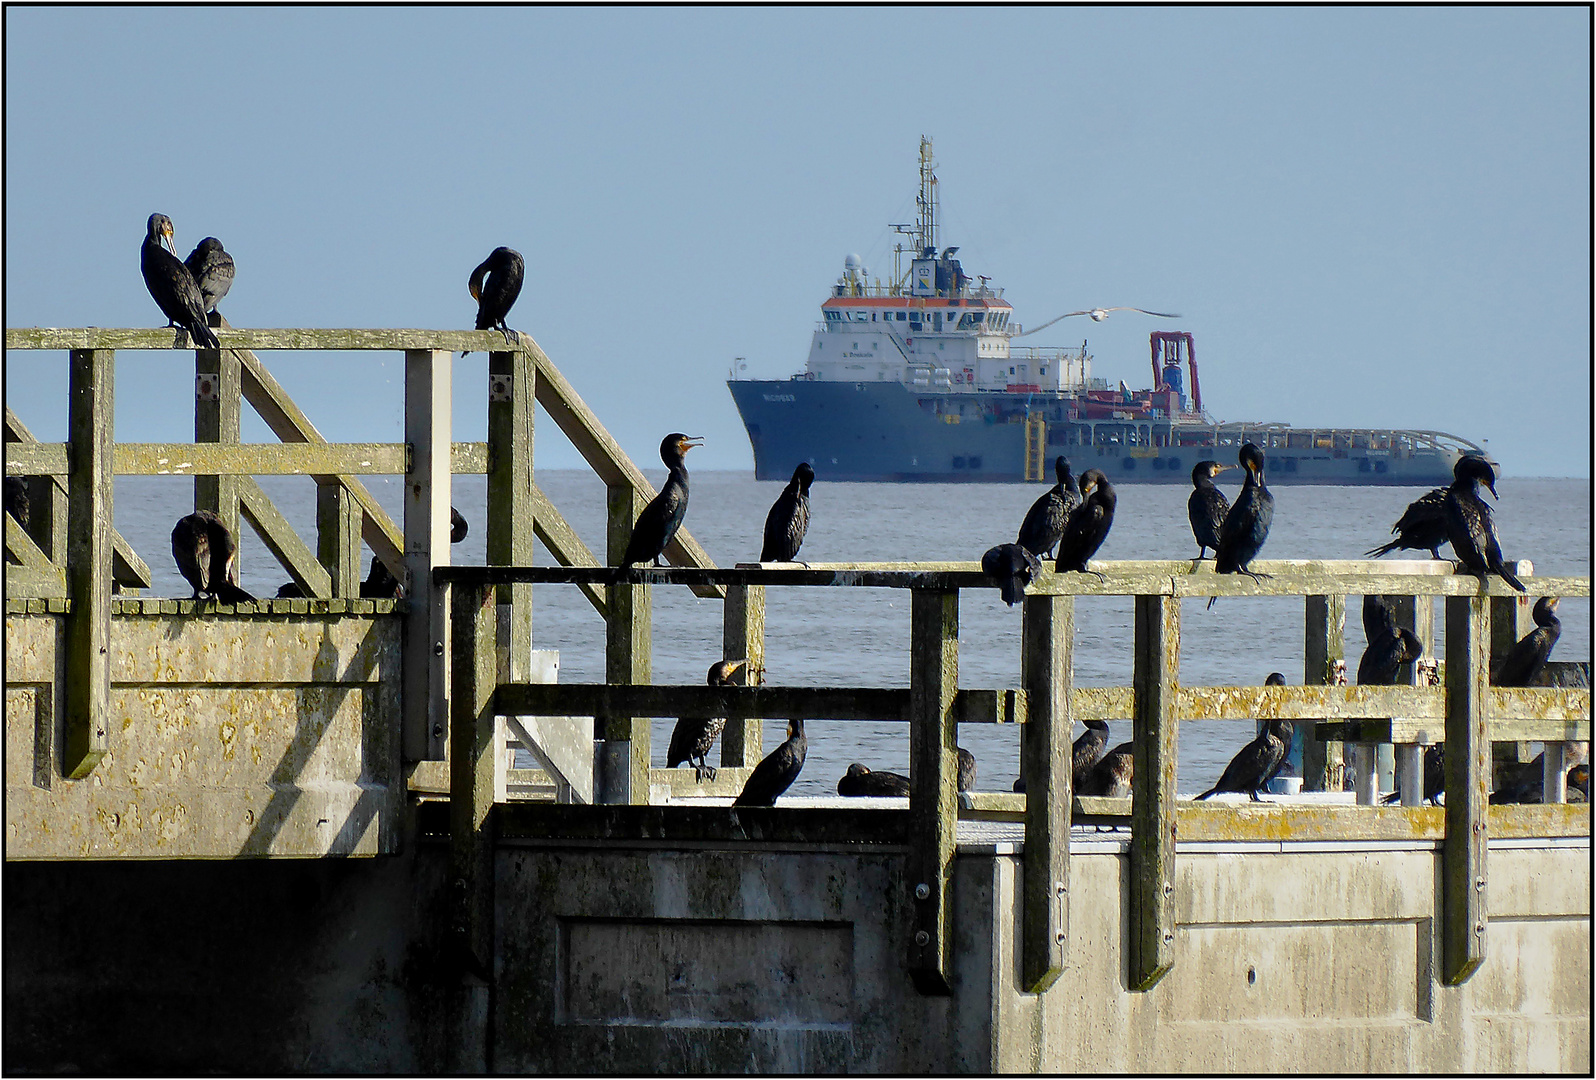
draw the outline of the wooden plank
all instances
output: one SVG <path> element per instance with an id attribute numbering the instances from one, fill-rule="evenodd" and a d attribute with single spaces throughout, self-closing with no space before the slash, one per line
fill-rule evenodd
<path id="1" fill-rule="evenodd" d="M 343 485 L 336 482 L 318 482 L 317 487 L 317 560 L 327 575 L 331 594 L 338 597 L 358 598 L 362 577 L 361 554 L 361 523 L 363 514 L 358 503 Z"/>
<path id="2" fill-rule="evenodd" d="M 178 455 L 192 457 L 208 456 L 241 460 L 236 448 L 240 442 L 241 375 L 237 355 L 230 350 L 196 349 L 194 355 L 196 382 L 194 443 L 175 451 Z M 194 473 L 194 510 L 214 512 L 235 536 L 241 540 L 238 478 L 233 475 Z M 140 456 L 134 447 L 124 444 L 113 451 L 113 458 L 130 458 L 138 461 Z M 178 470 L 155 466 L 153 472 L 166 473 Z M 173 464 L 173 457 L 163 456 L 162 461 Z M 139 461 L 135 468 L 140 468 L 146 463 Z"/>
<path id="3" fill-rule="evenodd" d="M 1316 729 L 1321 738 L 1331 738 L 1350 743 L 1432 745 L 1446 742 L 1444 722 L 1400 718 L 1384 720 L 1374 719 L 1349 722 L 1317 724 Z M 1590 738 L 1590 721 L 1586 719 L 1495 719 L 1495 711 L 1487 727 L 1491 741 L 1584 741 Z M 1550 693 L 1580 693 L 1580 691 L 1546 691 Z"/>
<path id="4" fill-rule="evenodd" d="M 403 742 L 407 758 L 436 760 L 445 757 L 448 708 L 447 673 L 449 669 L 447 621 L 441 591 L 434 588 L 433 569 L 450 561 L 450 428 L 452 420 L 452 355 L 446 351 L 414 350 L 406 352 L 405 393 L 405 433 L 411 459 L 404 490 L 404 582 L 409 609 L 406 615 L 403 674 L 404 713 Z"/>
<path id="5" fill-rule="evenodd" d="M 1213 720 L 1289 719 L 1295 721 L 1334 718 L 1383 718 L 1395 715 L 1408 717 L 1414 722 L 1429 721 L 1431 727 L 1438 727 L 1445 714 L 1445 694 L 1441 688 L 1408 686 L 1232 686 L 1184 687 L 1177 690 L 1175 708 L 1182 719 Z"/>
<path id="6" fill-rule="evenodd" d="M 197 441 L 193 443 L 119 443 L 113 450 L 113 468 L 115 475 L 192 475 L 198 478 L 254 475 L 308 475 L 321 477 L 336 473 L 348 475 L 399 475 L 405 472 L 405 446 L 400 443 L 329 443 L 325 442 L 231 443 Z M 65 475 L 68 470 L 68 448 L 66 443 L 18 444 L 15 450 L 8 450 L 7 475 Z M 486 443 L 454 443 L 451 452 L 451 471 L 457 475 L 486 472 Z"/>
<path id="7" fill-rule="evenodd" d="M 68 595 L 65 574 L 60 568 L 52 566 L 45 568 L 32 568 L 19 565 L 6 565 L 5 570 L 5 589 L 8 600 L 30 598 L 44 599 L 49 598 L 64 598 Z"/>
<path id="8" fill-rule="evenodd" d="M 907 864 L 914 916 L 909 955 L 910 975 L 921 994 L 945 995 L 951 993 L 952 933 L 952 864 L 956 835 L 956 724 L 951 706 L 958 682 L 958 593 L 954 591 L 915 590 L 911 594 L 910 686 L 910 853 Z"/>
<path id="9" fill-rule="evenodd" d="M 523 344 L 532 356 L 536 369 L 536 399 L 609 489 L 627 488 L 638 493 L 644 506 L 656 493 L 641 471 L 630 459 L 565 378 L 536 344 L 523 335 Z M 672 565 L 711 569 L 716 565 L 684 525 L 679 529 L 664 551 L 664 559 Z M 704 597 L 724 597 L 724 584 L 694 585 L 694 594 Z"/>
<path id="10" fill-rule="evenodd" d="M 559 716 L 598 716 L 626 714 L 646 717 L 723 716 L 733 721 L 764 718 L 842 721 L 909 721 L 911 712 L 911 691 L 905 688 L 817 687 L 757 685 L 753 686 L 570 684 L 519 684 L 501 688 L 496 705 L 502 715 Z M 1022 722 L 1026 720 L 1028 695 L 1024 691 L 962 688 L 955 691 L 950 708 L 955 723 Z"/>
<path id="11" fill-rule="evenodd" d="M 531 501 L 535 534 L 551 555 L 561 566 L 598 567 L 602 565 L 534 481 L 532 485 Z M 605 585 L 582 582 L 579 587 L 602 618 L 607 618 L 607 594 Z"/>
<path id="12" fill-rule="evenodd" d="M 64 443 L 14 442 L 7 445 L 5 456 L 6 475 L 13 476 L 53 475 L 64 476 L 70 472 L 69 444 Z"/>
<path id="13" fill-rule="evenodd" d="M 748 687 L 759 688 L 764 678 L 765 616 L 765 589 L 761 586 L 728 586 L 723 606 L 723 660 L 747 660 L 743 681 Z M 729 718 L 721 738 L 721 769 L 755 766 L 762 756 L 762 724 L 758 718 Z M 776 713 L 778 718 L 790 717 L 790 712 Z"/>
<path id="14" fill-rule="evenodd" d="M 492 816 L 496 762 L 494 756 L 496 723 L 492 703 L 496 682 L 495 615 L 491 589 L 458 585 L 451 590 L 452 659 L 449 723 L 450 828 L 453 914 L 451 937 L 468 970 L 489 981 L 494 963 L 494 884 Z"/>
<path id="15" fill-rule="evenodd" d="M 472 351 L 487 352 L 505 345 L 504 336 L 497 331 L 458 331 L 409 328 L 313 328 L 279 329 L 230 327 L 224 320 L 216 332 L 225 350 L 360 351 L 401 351 L 420 350 L 461 352 Z M 36 349 L 55 350 L 108 349 L 172 351 L 175 337 L 171 328 L 32 328 L 6 329 L 6 349 Z"/>
<path id="16" fill-rule="evenodd" d="M 1345 681 L 1344 644 L 1346 598 L 1343 594 L 1305 595 L 1304 684 L 1308 686 L 1333 686 Z M 1333 741 L 1321 741 L 1311 727 L 1304 732 L 1302 770 L 1305 788 L 1314 791 L 1339 791 L 1343 788 L 1344 776 L 1341 745 Z"/>
<path id="17" fill-rule="evenodd" d="M 238 499 L 241 515 L 248 521 L 267 548 L 303 591 L 307 598 L 327 598 L 333 595 L 330 575 L 305 542 L 301 539 L 252 477 L 236 478 L 234 491 Z M 257 584 L 256 591 L 269 591 L 269 586 Z"/>
<path id="18" fill-rule="evenodd" d="M 1028 701 L 1028 722 L 1021 741 L 1021 771 L 1026 781 L 1024 870 L 1022 883 L 1021 990 L 1038 994 L 1056 982 L 1067 964 L 1069 920 L 1069 809 L 1072 805 L 1072 701 L 1073 599 L 1068 597 L 1025 597 L 1022 606 L 1022 680 Z"/>
<path id="19" fill-rule="evenodd" d="M 536 507 L 533 495 L 533 455 L 535 408 L 534 366 L 527 352 L 494 351 L 489 353 L 487 409 L 487 482 L 486 563 L 492 565 L 524 565 L 533 563 Z M 501 681 L 527 681 L 532 643 L 533 592 L 531 584 L 513 583 L 496 587 L 499 625 L 499 669 Z"/>
<path id="20" fill-rule="evenodd" d="M 1488 837 L 1488 780 L 1490 773 L 1490 743 L 1487 728 L 1487 686 L 1490 640 L 1488 599 L 1484 596 L 1447 598 L 1445 610 L 1447 716 L 1446 720 L 1445 791 L 1446 836 L 1442 856 L 1442 982 L 1455 986 L 1467 980 L 1484 962 L 1487 934 L 1486 864 Z"/>
<path id="21" fill-rule="evenodd" d="M 1135 696 L 1133 687 L 1085 687 L 1072 685 L 1072 719 L 1077 720 L 1093 719 L 1108 720 L 1131 720 L 1135 714 Z"/>
<path id="22" fill-rule="evenodd" d="M 1178 736 L 1177 696 L 1180 640 L 1179 600 L 1164 596 L 1137 596 L 1135 603 L 1135 650 L 1133 683 L 1136 695 L 1134 770 L 1132 790 L 1132 835 L 1130 855 L 1130 989 L 1143 992 L 1154 986 L 1173 965 L 1175 919 L 1174 896 L 1176 823 L 1176 756 Z"/>
<path id="23" fill-rule="evenodd" d="M 65 575 L 40 548 L 29 533 L 10 513 L 4 515 L 5 521 L 5 547 L 8 556 L 16 561 L 17 566 L 48 575 L 52 573 L 60 577 L 63 589 L 65 585 Z"/>
<path id="24" fill-rule="evenodd" d="M 68 435 L 75 452 L 68 478 L 67 583 L 72 605 L 66 628 L 66 658 L 63 701 L 65 726 L 63 766 L 68 778 L 79 779 L 87 776 L 110 749 L 110 646 L 112 586 L 112 557 L 114 409 L 115 353 L 105 350 L 74 350 L 70 359 Z"/>
<path id="25" fill-rule="evenodd" d="M 112 575 L 116 585 L 125 588 L 152 588 L 151 574 L 147 565 L 136 553 L 118 531 L 112 529 L 113 560 Z"/>
<path id="26" fill-rule="evenodd" d="M 609 615 L 606 624 L 606 682 L 612 685 L 638 685 L 651 683 L 651 593 L 647 584 L 616 583 L 607 590 Z M 651 735 L 649 719 L 628 711 L 601 710 L 595 714 L 606 741 L 600 768 L 603 781 L 602 801 L 641 804 L 648 803 Z M 629 541 L 635 520 L 647 502 L 639 490 L 625 483 L 607 487 L 607 510 L 606 557 L 612 566 L 618 566 Z M 544 373 L 539 370 L 539 390 L 543 387 Z"/>

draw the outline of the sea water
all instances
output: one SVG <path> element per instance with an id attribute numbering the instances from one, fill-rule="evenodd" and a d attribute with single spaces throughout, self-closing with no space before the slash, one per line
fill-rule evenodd
<path id="1" fill-rule="evenodd" d="M 988 546 L 1013 540 L 1028 507 L 1046 488 L 1040 484 L 827 484 L 821 477 L 811 491 L 811 523 L 799 557 L 817 562 L 978 560 Z M 774 685 L 906 687 L 909 683 L 909 593 L 898 589 L 767 588 L 765 678 Z M 1273 670 L 1300 684 L 1304 670 L 1303 598 L 1235 598 L 1182 601 L 1180 680 L 1187 685 L 1260 685 Z M 1264 558 L 1356 558 L 1389 538 L 1391 525 L 1424 488 L 1280 486 Z M 1502 479 L 1494 510 L 1505 557 L 1530 560 L 1543 577 L 1590 574 L 1590 484 L 1586 480 Z M 694 472 L 686 527 L 720 566 L 757 560 L 765 515 L 783 486 L 741 472 Z M 168 552 L 171 525 L 194 505 L 192 478 L 120 477 L 116 480 L 115 525 L 152 568 L 154 596 L 190 596 Z M 701 684 L 721 650 L 721 605 L 682 587 L 653 588 L 653 682 Z M 1097 557 L 1102 560 L 1187 558 L 1197 554 L 1186 517 L 1187 485 L 1119 486 L 1115 525 Z M 809 721 L 807 759 L 793 794 L 830 795 L 850 762 L 908 772 L 907 724 Z M 989 688 L 1019 686 L 1021 610 L 1005 606 L 994 588 L 960 593 L 959 685 Z M 604 680 L 604 624 L 576 586 L 542 585 L 534 587 L 533 645 L 559 650 L 562 683 Z M 1129 685 L 1132 675 L 1132 598 L 1080 597 L 1075 600 L 1074 679 L 1081 686 Z M 1208 788 L 1255 729 L 1250 721 L 1184 722 L 1179 733 L 1178 789 L 1184 794 Z M 603 552 L 605 489 L 591 472 L 543 470 L 537 483 L 592 550 Z M 958 740 L 978 758 L 978 789 L 1009 790 L 1017 774 L 1019 730 L 1009 725 L 964 725 Z M 485 478 L 478 476 L 455 476 L 452 502 L 470 521 L 470 534 L 449 553 L 455 564 L 481 564 L 485 557 Z M 275 477 L 260 482 L 290 523 L 314 544 L 314 483 L 307 478 Z M 240 542 L 241 584 L 258 596 L 271 597 L 288 577 L 246 524 Z M 1558 608 L 1564 631 L 1552 659 L 1591 660 L 1591 601 L 1571 598 Z M 1364 645 L 1357 597 L 1349 599 L 1345 642 L 1351 672 Z M 397 521 L 402 498 L 397 478 L 371 477 L 367 485 Z M 652 734 L 655 765 L 662 765 L 674 720 L 656 720 Z M 763 731 L 767 751 L 785 738 L 784 722 L 772 720 Z M 1130 721 L 1111 722 L 1110 746 L 1131 737 Z M 1436 653 L 1441 651 L 1444 619 L 1436 602 Z M 661 486 L 664 470 L 653 469 L 648 479 Z M 539 545 L 536 562 L 553 562 Z"/>

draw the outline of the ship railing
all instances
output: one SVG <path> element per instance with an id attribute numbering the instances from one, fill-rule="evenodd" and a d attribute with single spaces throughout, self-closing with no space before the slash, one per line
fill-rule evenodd
<path id="1" fill-rule="evenodd" d="M 116 351 L 173 351 L 173 329 L 6 329 L 6 350 L 69 352 L 68 442 L 39 442 L 6 402 L 6 475 L 31 478 L 29 527 L 6 514 L 7 609 L 65 614 L 65 775 L 87 777 L 111 746 L 109 641 L 113 604 L 155 604 L 161 612 L 230 616 L 394 613 L 405 620 L 403 747 L 407 762 L 442 762 L 446 756 L 447 695 L 444 658 L 434 646 L 446 638 L 443 608 L 433 602 L 432 574 L 448 562 L 452 474 L 487 476 L 486 558 L 490 564 L 530 564 L 535 536 L 562 566 L 603 565 L 532 478 L 534 404 L 541 405 L 604 483 L 607 493 L 606 557 L 618 562 L 638 513 L 656 492 L 529 334 L 509 344 L 500 332 L 396 329 L 239 329 L 216 320 L 221 350 L 191 350 L 196 374 L 194 443 L 118 443 L 113 440 Z M 235 534 L 246 520 L 303 595 L 227 606 L 186 600 L 113 600 L 113 591 L 150 588 L 150 569 L 113 528 L 114 477 L 121 475 L 192 476 L 196 507 L 218 514 Z M 255 351 L 402 352 L 405 361 L 403 443 L 330 443 L 269 373 Z M 451 442 L 453 352 L 487 353 L 486 442 Z M 316 537 L 300 538 L 256 481 L 257 476 L 309 475 L 317 484 Z M 515 671 L 531 656 L 531 586 L 519 583 L 497 590 Z M 581 590 L 617 634 L 636 620 L 636 588 L 588 583 Z M 361 599 L 361 540 L 407 589 L 405 601 Z M 405 477 L 402 519 L 397 525 L 359 478 L 370 474 Z M 681 529 L 663 555 L 672 564 L 706 568 L 716 565 L 686 529 Z M 240 424 L 242 403 L 250 404 L 281 443 L 242 443 Z M 700 596 L 722 598 L 722 586 L 699 585 Z"/>
<path id="2" fill-rule="evenodd" d="M 1524 596 L 1436 561 L 1312 560 L 1258 561 L 1259 579 L 1214 573 L 1212 563 L 1183 560 L 1094 562 L 1092 574 L 1042 572 L 1024 597 L 1018 686 L 976 689 L 958 685 L 960 591 L 996 587 L 973 563 L 842 563 L 701 570 L 441 566 L 433 580 L 451 592 L 452 638 L 453 821 L 487 820 L 492 768 L 490 731 L 495 714 L 595 716 L 610 746 L 599 791 L 606 802 L 647 803 L 651 797 L 648 717 L 724 716 L 728 732 L 764 718 L 907 722 L 912 781 L 907 810 L 860 810 L 860 842 L 901 826 L 915 921 L 908 962 L 920 987 L 947 989 L 953 863 L 961 816 L 1023 821 L 1022 983 L 1030 991 L 1047 986 L 1061 974 L 1069 935 L 1070 823 L 1125 827 L 1130 862 L 1129 985 L 1147 990 L 1169 970 L 1175 951 L 1175 866 L 1180 842 L 1438 842 L 1442 856 L 1443 980 L 1461 983 L 1481 964 L 1486 944 L 1487 843 L 1490 838 L 1590 836 L 1590 805 L 1490 806 L 1487 799 L 1491 740 L 1589 741 L 1589 689 L 1500 689 L 1489 685 L 1490 662 L 1528 625 L 1527 600 L 1542 595 L 1589 597 L 1589 577 L 1535 578 L 1523 563 Z M 647 619 L 610 640 L 609 679 L 603 685 L 512 685 L 496 679 L 490 591 L 510 583 L 623 586 L 647 591 L 663 585 L 724 588 L 723 655 L 764 672 L 765 594 L 770 587 L 888 588 L 910 592 L 909 687 L 656 686 L 615 673 L 646 672 Z M 1175 783 L 1180 722 L 1316 721 L 1305 733 L 1304 774 L 1313 791 L 1338 787 L 1337 744 L 1324 738 L 1406 739 L 1400 806 L 1345 805 L 1324 796 L 1249 804 L 1177 801 Z M 1185 686 L 1180 679 L 1181 602 L 1212 597 L 1302 596 L 1305 628 L 1304 680 L 1299 686 Z M 1398 619 L 1430 646 L 1434 598 L 1446 609 L 1443 685 L 1341 686 L 1347 595 L 1384 594 Z M 1074 686 L 1074 601 L 1077 596 L 1132 596 L 1134 600 L 1133 676 L 1129 686 Z M 1070 774 L 1072 722 L 1089 718 L 1132 720 L 1135 759 L 1129 799 L 1075 797 Z M 959 724 L 1022 723 L 1020 770 L 1026 794 L 955 791 Z M 1412 755 L 1423 742 L 1445 743 L 1444 807 L 1422 807 Z M 730 824 L 693 812 L 716 835 L 770 835 L 792 810 L 729 808 Z M 539 835 L 578 819 L 551 812 Z"/>

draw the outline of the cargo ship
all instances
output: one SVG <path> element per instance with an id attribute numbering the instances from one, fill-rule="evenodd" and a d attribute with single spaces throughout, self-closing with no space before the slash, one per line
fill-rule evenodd
<path id="1" fill-rule="evenodd" d="M 1118 483 L 1189 483 L 1192 466 L 1206 458 L 1234 464 L 1240 445 L 1250 441 L 1265 449 L 1270 484 L 1442 486 L 1451 482 L 1453 463 L 1464 454 L 1485 454 L 1482 446 L 1442 431 L 1382 428 L 1299 428 L 1279 422 L 1217 422 L 1203 408 L 1193 336 L 1181 330 L 1155 330 L 1150 335 L 1151 389 L 1135 390 L 1094 377 L 1089 347 L 1041 348 L 1013 343 L 1059 320 L 1025 331 L 999 288 L 965 274 L 954 247 L 939 247 L 936 182 L 929 138 L 922 138 L 917 222 L 893 227 L 913 243 L 896 245 L 890 281 L 871 280 L 857 257 L 850 255 L 822 308 L 805 369 L 785 380 L 747 379 L 735 364 L 728 385 L 751 440 L 758 480 L 787 480 L 798 462 L 809 461 L 822 481 L 1053 482 L 1052 459 L 1064 454 L 1077 472 L 1096 466 Z M 1070 313 L 1102 322 L 1114 308 Z"/>

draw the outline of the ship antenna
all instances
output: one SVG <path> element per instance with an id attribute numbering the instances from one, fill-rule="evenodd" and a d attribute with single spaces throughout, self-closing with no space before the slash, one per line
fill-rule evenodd
<path id="1" fill-rule="evenodd" d="M 916 257 L 923 257 L 927 249 L 936 249 L 938 245 L 936 232 L 937 196 L 931 138 L 922 135 L 920 145 L 920 181 L 918 235 L 919 250 Z"/>

